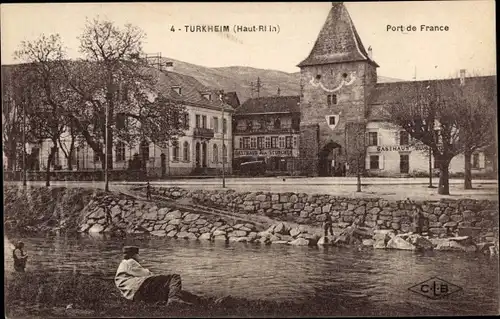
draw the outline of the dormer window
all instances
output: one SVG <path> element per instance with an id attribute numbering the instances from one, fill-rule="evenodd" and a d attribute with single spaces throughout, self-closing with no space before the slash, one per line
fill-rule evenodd
<path id="1" fill-rule="evenodd" d="M 179 86 L 175 86 L 171 88 L 178 94 L 181 95 L 182 93 L 181 87 Z"/>
<path id="2" fill-rule="evenodd" d="M 212 95 L 209 93 L 205 93 L 201 95 L 206 99 L 210 101 L 212 100 Z"/>

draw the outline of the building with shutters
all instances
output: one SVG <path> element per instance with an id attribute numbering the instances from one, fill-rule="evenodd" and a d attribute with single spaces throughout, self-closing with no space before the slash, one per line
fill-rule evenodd
<path id="1" fill-rule="evenodd" d="M 144 141 L 138 144 L 130 145 L 115 138 L 112 155 L 113 163 L 113 170 L 125 170 L 130 169 L 134 160 L 139 163 L 138 168 L 147 171 L 148 176 L 155 177 L 162 177 L 184 175 L 214 175 L 219 174 L 224 166 L 227 173 L 231 173 L 232 165 L 232 133 L 231 126 L 234 109 L 228 102 L 236 105 L 239 101 L 235 92 L 229 92 L 223 95 L 221 100 L 220 92 L 206 87 L 193 77 L 178 73 L 173 71 L 173 63 L 168 63 L 168 69 L 162 69 L 150 68 L 158 78 L 158 88 L 165 97 L 183 105 L 186 110 L 186 116 L 180 120 L 187 124 L 183 135 L 175 141 L 170 141 L 167 148 Z M 71 171 L 94 171 L 103 169 L 103 165 L 98 155 L 80 138 L 74 148 Z M 45 171 L 47 164 L 52 142 L 47 139 L 39 143 L 28 145 L 27 150 L 30 164 L 27 170 L 40 171 Z M 71 141 L 70 132 L 65 132 L 61 139 L 61 144 L 56 151 L 52 169 L 69 171 L 67 156 Z M 2 66 L 2 75 L 5 70 L 16 66 Z"/>
<path id="2" fill-rule="evenodd" d="M 302 174 L 316 176 L 355 175 L 352 155 L 355 151 L 354 141 L 358 130 L 362 130 L 366 140 L 365 174 L 369 176 L 418 176 L 428 173 L 429 169 L 428 147 L 411 140 L 404 130 L 389 123 L 384 109 L 395 102 L 402 88 L 425 84 L 433 85 L 433 81 L 425 81 L 377 83 L 377 69 L 379 65 L 373 60 L 371 48 L 366 50 L 343 3 L 334 3 L 308 57 L 298 64 L 301 76 L 299 156 Z M 483 151 L 478 151 L 472 155 L 472 166 L 473 174 L 496 169 L 496 152 L 487 157 Z M 496 80 L 494 76 L 480 77 L 467 77 L 462 73 L 461 79 L 440 80 L 442 90 L 459 81 L 462 85 L 474 84 L 496 87 Z M 455 156 L 450 165 L 450 173 L 464 172 L 464 160 L 462 155 Z M 431 156 L 431 166 L 435 168 L 434 160 Z"/>
<path id="3" fill-rule="evenodd" d="M 260 161 L 265 163 L 266 173 L 281 174 L 294 174 L 299 173 L 298 166 L 299 147 L 298 143 L 300 130 L 300 119 L 299 96 L 277 96 L 275 97 L 262 97 L 249 99 L 236 109 L 234 116 L 234 123 L 233 127 L 234 143 L 233 161 L 235 170 L 239 170 L 240 165 L 245 162 Z"/>

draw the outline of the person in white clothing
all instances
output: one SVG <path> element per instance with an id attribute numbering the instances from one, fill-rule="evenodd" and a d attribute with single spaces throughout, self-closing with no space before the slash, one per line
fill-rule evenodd
<path id="1" fill-rule="evenodd" d="M 125 246 L 123 249 L 124 257 L 117 270 L 115 277 L 115 284 L 125 298 L 134 301 L 157 302 L 167 302 L 167 305 L 178 304 L 189 304 L 181 299 L 182 287 L 180 275 L 176 274 L 166 275 L 155 275 L 150 271 L 140 265 L 138 256 L 139 252 L 139 248 L 134 246 Z"/>

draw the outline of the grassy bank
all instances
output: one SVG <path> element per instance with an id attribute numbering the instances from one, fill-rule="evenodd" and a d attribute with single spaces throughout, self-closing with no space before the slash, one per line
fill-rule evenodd
<path id="1" fill-rule="evenodd" d="M 195 304 L 187 308 L 180 309 L 170 308 L 163 305 L 153 305 L 128 301 L 120 296 L 111 279 L 106 279 L 75 273 L 29 273 L 19 274 L 15 273 L 8 276 L 5 285 L 5 312 L 8 318 L 70 317 L 267 317 L 300 316 L 325 316 L 337 313 L 330 303 L 326 303 L 319 300 L 313 303 L 302 304 L 267 301 L 235 299 L 227 296 L 222 301 L 207 297 L 203 298 L 185 293 Z"/>

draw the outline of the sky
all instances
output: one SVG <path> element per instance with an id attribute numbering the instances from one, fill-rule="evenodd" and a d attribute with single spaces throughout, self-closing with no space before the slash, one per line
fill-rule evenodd
<path id="1" fill-rule="evenodd" d="M 307 57 L 326 18 L 331 7 L 330 2 L 308 3 L 95 3 L 1 4 L 1 64 L 16 63 L 12 55 L 22 40 L 33 40 L 41 34 L 60 33 L 70 58 L 80 57 L 78 37 L 82 32 L 87 19 L 98 17 L 108 19 L 121 26 L 128 23 L 138 26 L 148 35 L 143 45 L 146 53 L 161 52 L 162 56 L 209 67 L 235 66 L 235 65 L 292 72 L 299 72 L 297 64 Z M 346 6 L 365 47 L 372 47 L 374 60 L 380 65 L 378 75 L 408 80 L 457 77 L 460 69 L 466 69 L 469 74 L 484 75 L 496 74 L 495 15 L 495 2 L 490 0 L 471 1 L 381 2 L 345 2 Z M 185 25 L 228 25 L 232 30 L 228 33 L 194 33 L 184 31 Z M 248 26 L 271 25 L 278 27 L 280 32 L 234 32 L 234 25 Z M 449 31 L 420 31 L 420 25 L 439 26 L 448 26 Z M 406 32 L 386 30 L 388 26 L 415 26 L 417 31 Z M 176 31 L 171 31 L 172 25 Z"/>

